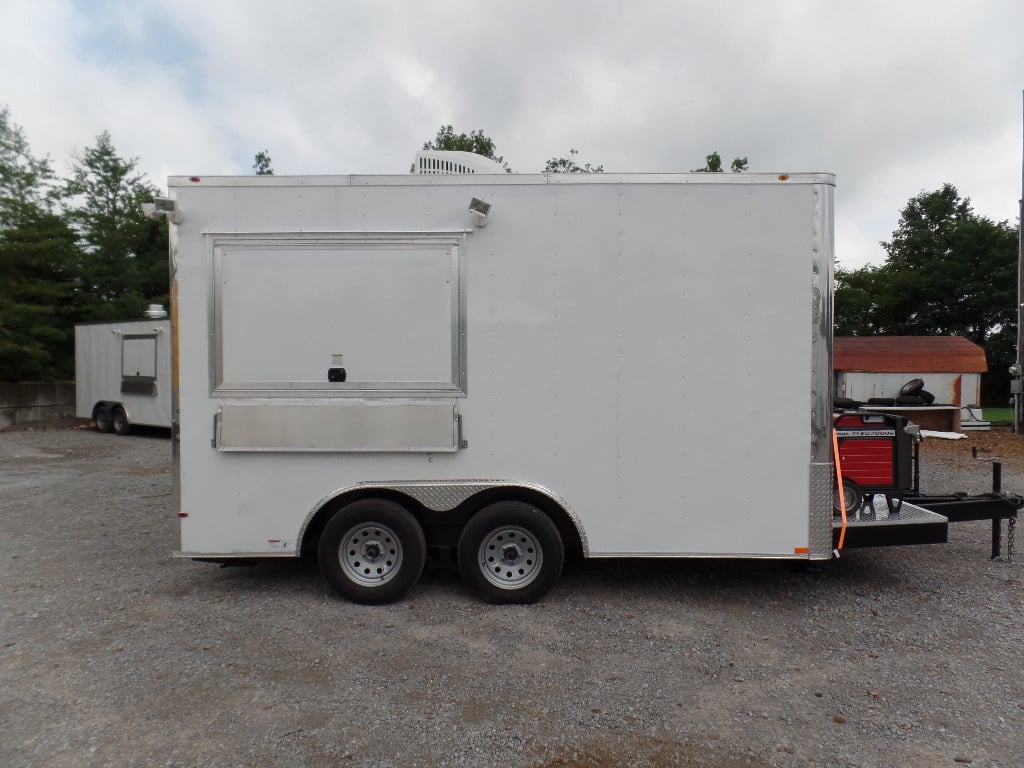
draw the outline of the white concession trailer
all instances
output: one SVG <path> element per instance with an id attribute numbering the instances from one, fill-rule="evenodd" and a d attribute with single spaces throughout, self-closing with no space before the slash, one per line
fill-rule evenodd
<path id="1" fill-rule="evenodd" d="M 831 371 L 834 176 L 829 174 L 462 175 L 170 178 L 172 301 L 177 385 L 175 443 L 181 557 L 218 561 L 316 554 L 326 580 L 341 594 L 364 603 L 394 600 L 415 584 L 427 560 L 456 563 L 469 587 L 493 602 L 528 602 L 538 598 L 557 580 L 567 548 L 589 557 L 719 557 L 825 559 L 834 555 Z"/>
<path id="2" fill-rule="evenodd" d="M 133 425 L 168 428 L 172 427 L 171 368 L 171 325 L 169 319 L 154 319 L 79 324 L 75 326 L 75 361 L 76 417 L 93 419 L 99 431 L 127 434 Z"/>

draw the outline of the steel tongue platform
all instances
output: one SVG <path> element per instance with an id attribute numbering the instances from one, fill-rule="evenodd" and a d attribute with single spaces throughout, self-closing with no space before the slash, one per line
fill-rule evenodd
<path id="1" fill-rule="evenodd" d="M 1007 520 L 1007 560 L 1012 562 L 1016 521 L 1019 509 L 1024 508 L 1024 498 L 1001 490 L 1001 463 L 998 457 L 978 457 L 976 448 L 972 448 L 972 458 L 992 464 L 992 492 L 985 494 L 923 494 L 920 489 L 920 434 L 917 426 L 896 415 L 842 411 L 835 415 L 835 458 L 842 469 L 843 499 L 846 505 L 847 523 L 844 533 L 839 507 L 840 493 L 834 495 L 833 541 L 836 548 L 947 542 L 948 524 L 989 519 L 992 523 L 992 559 L 1001 558 L 1001 522 Z"/>
<path id="2" fill-rule="evenodd" d="M 866 501 L 861 509 L 853 513 L 848 513 L 843 548 L 869 547 L 937 543 L 946 543 L 948 539 L 948 517 L 899 499 L 876 496 Z M 841 516 L 837 515 L 833 517 L 833 547 L 838 548 L 843 526 Z"/>

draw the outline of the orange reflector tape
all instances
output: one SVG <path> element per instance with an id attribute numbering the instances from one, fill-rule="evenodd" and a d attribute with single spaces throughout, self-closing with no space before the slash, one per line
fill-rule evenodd
<path id="1" fill-rule="evenodd" d="M 809 554 L 809 547 L 794 547 L 794 554 Z"/>

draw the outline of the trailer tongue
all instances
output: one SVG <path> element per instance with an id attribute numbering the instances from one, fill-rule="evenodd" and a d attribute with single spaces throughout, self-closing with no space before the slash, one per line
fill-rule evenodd
<path id="1" fill-rule="evenodd" d="M 833 539 L 836 547 L 848 548 L 947 542 L 949 523 L 992 520 L 992 560 L 1001 557 L 1002 521 L 1007 520 L 1007 559 L 1012 560 L 1016 519 L 1024 498 L 1001 491 L 1001 465 L 998 459 L 978 459 L 992 464 L 993 486 L 991 493 L 973 495 L 964 493 L 941 495 L 922 493 L 920 487 L 920 437 L 915 425 L 898 415 L 845 411 L 835 415 L 838 453 L 836 458 L 842 478 L 843 496 L 837 492 L 834 499 Z"/>

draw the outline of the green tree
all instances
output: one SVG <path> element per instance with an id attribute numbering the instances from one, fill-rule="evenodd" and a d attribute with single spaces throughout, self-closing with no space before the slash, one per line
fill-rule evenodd
<path id="1" fill-rule="evenodd" d="M 39 207 L 27 207 L 21 212 L 19 225 L 0 230 L 0 334 L 0 380 L 7 381 L 64 379 L 74 375 L 74 330 L 75 314 L 71 268 L 80 257 L 75 234 L 62 218 Z"/>
<path id="2" fill-rule="evenodd" d="M 96 144 L 76 156 L 70 177 L 66 180 L 63 191 L 67 198 L 66 215 L 80 236 L 84 252 L 79 264 L 76 298 L 85 320 L 116 320 L 141 316 L 147 303 L 167 303 L 169 290 L 167 222 L 147 219 L 141 211 L 141 203 L 152 201 L 157 191 L 137 170 L 137 159 L 124 159 L 117 154 L 108 131 L 97 137 Z"/>
<path id="3" fill-rule="evenodd" d="M 883 265 L 837 271 L 835 305 L 836 334 L 841 335 L 960 335 L 984 347 L 991 373 L 983 379 L 983 398 L 988 402 L 1000 402 L 1008 392 L 1008 377 L 1002 374 L 1015 358 L 1017 266 L 1017 230 L 1006 222 L 994 222 L 973 212 L 969 198 L 961 198 L 953 185 L 947 184 L 934 192 L 922 192 L 907 203 L 890 241 L 881 243 L 888 256 Z"/>
<path id="4" fill-rule="evenodd" d="M 11 122 L 8 107 L 0 108 L 0 230 L 20 224 L 27 217 L 34 217 L 38 209 L 49 209 L 54 174 L 48 158 L 38 158 L 32 155 L 28 142 L 21 127 Z"/>
<path id="5" fill-rule="evenodd" d="M 273 175 L 274 172 L 271 166 L 271 158 L 267 149 L 256 153 L 253 166 L 256 175 Z"/>
<path id="6" fill-rule="evenodd" d="M 22 129 L 11 121 L 9 111 L 5 108 L 0 111 L 0 381 L 65 378 L 73 374 L 73 336 L 74 310 L 71 300 L 74 269 L 80 255 L 75 235 L 63 218 L 50 211 L 55 197 L 53 172 L 48 159 L 34 157 Z"/>
<path id="7" fill-rule="evenodd" d="M 692 169 L 692 172 L 702 172 L 719 173 L 723 172 L 722 165 L 722 159 L 718 152 L 714 151 L 706 157 L 706 163 L 704 167 L 696 169 Z M 731 171 L 735 173 L 742 172 L 748 170 L 748 157 L 738 157 L 733 159 L 731 166 Z"/>
<path id="8" fill-rule="evenodd" d="M 496 148 L 492 139 L 483 134 L 482 130 L 472 131 L 468 134 L 464 133 L 456 134 L 451 125 L 442 125 L 433 141 L 424 142 L 423 150 L 460 151 L 473 153 L 489 158 L 502 165 L 506 172 L 512 173 L 512 169 L 505 163 L 504 158 L 496 154 Z"/>
<path id="9" fill-rule="evenodd" d="M 604 170 L 603 165 L 593 166 L 590 163 L 580 166 L 577 161 L 578 151 L 575 149 L 570 149 L 568 158 L 552 158 L 547 161 L 543 171 L 545 173 L 602 173 Z"/>

